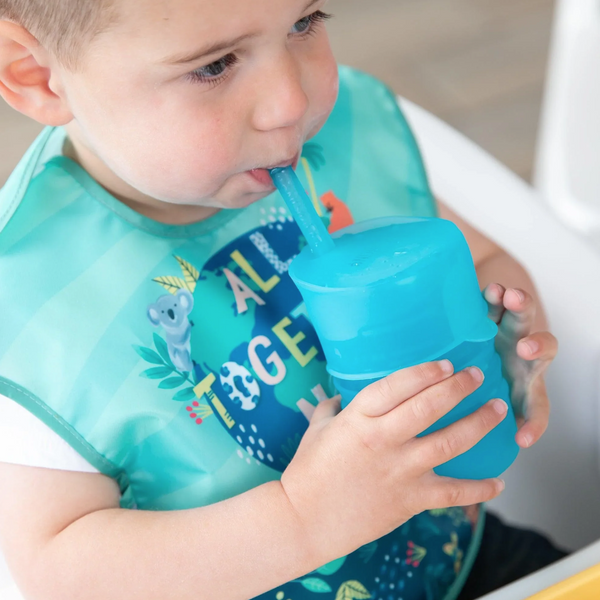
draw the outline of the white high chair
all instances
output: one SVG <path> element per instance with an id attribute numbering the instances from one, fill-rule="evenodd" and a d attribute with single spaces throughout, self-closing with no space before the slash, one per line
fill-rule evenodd
<path id="1" fill-rule="evenodd" d="M 600 248 L 600 6 L 599 0 L 558 0 L 538 148 L 535 183 L 544 198 L 564 222 L 574 229 L 588 236 L 596 246 Z"/>
<path id="2" fill-rule="evenodd" d="M 532 449 L 523 453 L 506 475 L 507 488 L 501 498 L 492 504 L 493 508 L 512 522 L 541 528 L 558 542 L 576 550 L 600 537 L 600 519 L 596 518 L 600 499 L 600 476 L 597 465 L 600 432 L 597 423 L 597 407 L 600 394 L 598 375 L 600 368 L 600 310 L 595 306 L 600 299 L 600 257 L 561 224 L 546 208 L 532 188 L 467 139 L 422 109 L 405 100 L 399 101 L 414 129 L 424 154 L 434 192 L 456 212 L 506 248 L 529 269 L 544 300 L 553 330 L 561 342 L 561 352 L 547 378 L 553 405 L 551 425 L 544 439 Z M 600 543 L 550 568 L 495 593 L 488 600 L 521 600 L 600 561 Z M 0 564 L 0 600 L 21 600 L 8 574 Z M 578 600 L 586 600 L 585 596 L 577 595 Z"/>

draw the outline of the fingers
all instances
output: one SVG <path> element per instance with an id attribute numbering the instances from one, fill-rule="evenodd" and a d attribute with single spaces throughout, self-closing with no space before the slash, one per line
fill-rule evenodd
<path id="1" fill-rule="evenodd" d="M 429 510 L 449 507 L 466 506 L 477 504 L 490 501 L 502 493 L 505 487 L 504 481 L 500 479 L 474 480 L 462 480 L 432 476 L 431 485 L 427 490 L 428 498 L 431 504 Z"/>
<path id="2" fill-rule="evenodd" d="M 455 407 L 465 398 L 474 392 L 481 386 L 484 376 L 480 369 L 473 367 L 460 372 L 448 379 L 424 390 L 408 400 L 385 416 L 383 420 L 384 429 L 399 439 L 407 440 L 415 437 L 427 429 Z"/>
<path id="3" fill-rule="evenodd" d="M 349 406 L 346 410 L 357 410 L 369 417 L 379 417 L 388 413 L 407 400 L 431 386 L 435 385 L 452 376 L 454 370 L 453 365 L 448 361 L 427 363 L 400 371 L 376 382 L 361 392 Z"/>
<path id="4" fill-rule="evenodd" d="M 504 287 L 499 284 L 491 284 L 484 290 L 484 297 L 488 304 L 488 317 L 497 324 L 501 322 L 505 309 L 503 301 L 506 290 Z"/>
<path id="5" fill-rule="evenodd" d="M 528 448 L 537 443 L 547 429 L 549 420 L 550 406 L 545 383 L 542 376 L 558 352 L 558 343 L 555 337 L 548 332 L 539 332 L 521 340 L 517 346 L 517 353 L 519 357 L 527 361 L 535 361 L 528 377 L 529 383 L 525 393 L 522 411 L 525 415 L 525 423 L 519 423 L 519 430 L 515 438 L 518 445 L 523 448 Z"/>
<path id="6" fill-rule="evenodd" d="M 542 377 L 538 377 L 532 384 L 529 395 L 529 399 L 526 410 L 527 411 L 525 423 L 519 429 L 516 435 L 515 439 L 518 445 L 523 448 L 528 448 L 534 445 L 542 436 L 548 427 L 550 411 L 550 406 L 545 383 Z"/>
<path id="7" fill-rule="evenodd" d="M 417 451 L 414 455 L 418 465 L 425 466 L 432 469 L 450 460 L 472 448 L 504 419 L 508 411 L 507 404 L 502 400 L 496 399 L 491 401 L 470 415 L 452 424 L 445 428 L 411 442 L 417 446 Z"/>
<path id="8" fill-rule="evenodd" d="M 517 353 L 520 358 L 530 361 L 537 360 L 550 363 L 556 357 L 558 350 L 558 341 L 550 332 L 538 332 L 520 340 L 517 346 Z"/>
<path id="9" fill-rule="evenodd" d="M 500 323 L 499 331 L 499 335 L 504 338 L 519 340 L 529 335 L 535 318 L 536 312 L 535 304 L 531 295 L 522 290 L 512 289 L 508 289 L 504 295 L 504 306 L 506 310 Z"/>

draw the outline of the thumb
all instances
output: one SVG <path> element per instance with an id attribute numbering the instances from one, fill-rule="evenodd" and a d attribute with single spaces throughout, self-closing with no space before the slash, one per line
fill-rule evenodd
<path id="1" fill-rule="evenodd" d="M 341 396 L 335 396 L 337 397 L 320 402 L 313 415 L 310 422 L 311 426 L 318 425 L 335 417 L 341 410 Z"/>

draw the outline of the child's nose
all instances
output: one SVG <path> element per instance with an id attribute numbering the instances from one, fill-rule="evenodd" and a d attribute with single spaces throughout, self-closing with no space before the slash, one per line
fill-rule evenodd
<path id="1" fill-rule="evenodd" d="M 256 104 L 254 112 L 254 126 L 261 131 L 271 131 L 277 129 L 291 127 L 298 125 L 306 114 L 309 106 L 309 99 L 302 86 L 301 73 L 294 59 L 289 54 L 283 58 L 278 58 L 273 61 L 273 65 L 261 80 L 260 88 L 256 96 Z"/>

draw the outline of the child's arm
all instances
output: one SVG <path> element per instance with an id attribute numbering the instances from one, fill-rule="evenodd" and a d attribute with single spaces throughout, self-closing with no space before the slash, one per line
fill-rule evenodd
<path id="1" fill-rule="evenodd" d="M 502 358 L 511 387 L 511 400 L 520 425 L 516 440 L 519 445 L 525 448 L 532 446 L 540 439 L 548 426 L 550 406 L 544 379 L 545 372 L 557 354 L 558 346 L 556 338 L 547 331 L 547 321 L 533 282 L 523 267 L 505 251 L 445 206 L 439 203 L 440 217 L 453 221 L 462 231 L 470 246 L 481 287 L 489 306 L 489 316 L 500 326 L 496 344 Z"/>
<path id="2" fill-rule="evenodd" d="M 345 411 L 339 413 L 339 400 L 321 402 L 297 453 L 280 481 L 269 483 L 216 505 L 184 511 L 156 512 L 119 509 L 119 492 L 113 481 L 101 475 L 82 474 L 0 464 L 0 542 L 19 586 L 30 600 L 86 599 L 193 600 L 246 600 L 311 571 L 395 529 L 411 517 L 427 509 L 476 503 L 494 498 L 504 487 L 499 481 L 461 481 L 436 477 L 430 469 L 469 449 L 504 418 L 506 406 L 502 401 L 489 402 L 482 409 L 445 429 L 422 438 L 415 437 L 480 386 L 481 373 L 475 368 L 453 375 L 450 363 L 432 363 L 399 372 L 363 391 Z"/>

